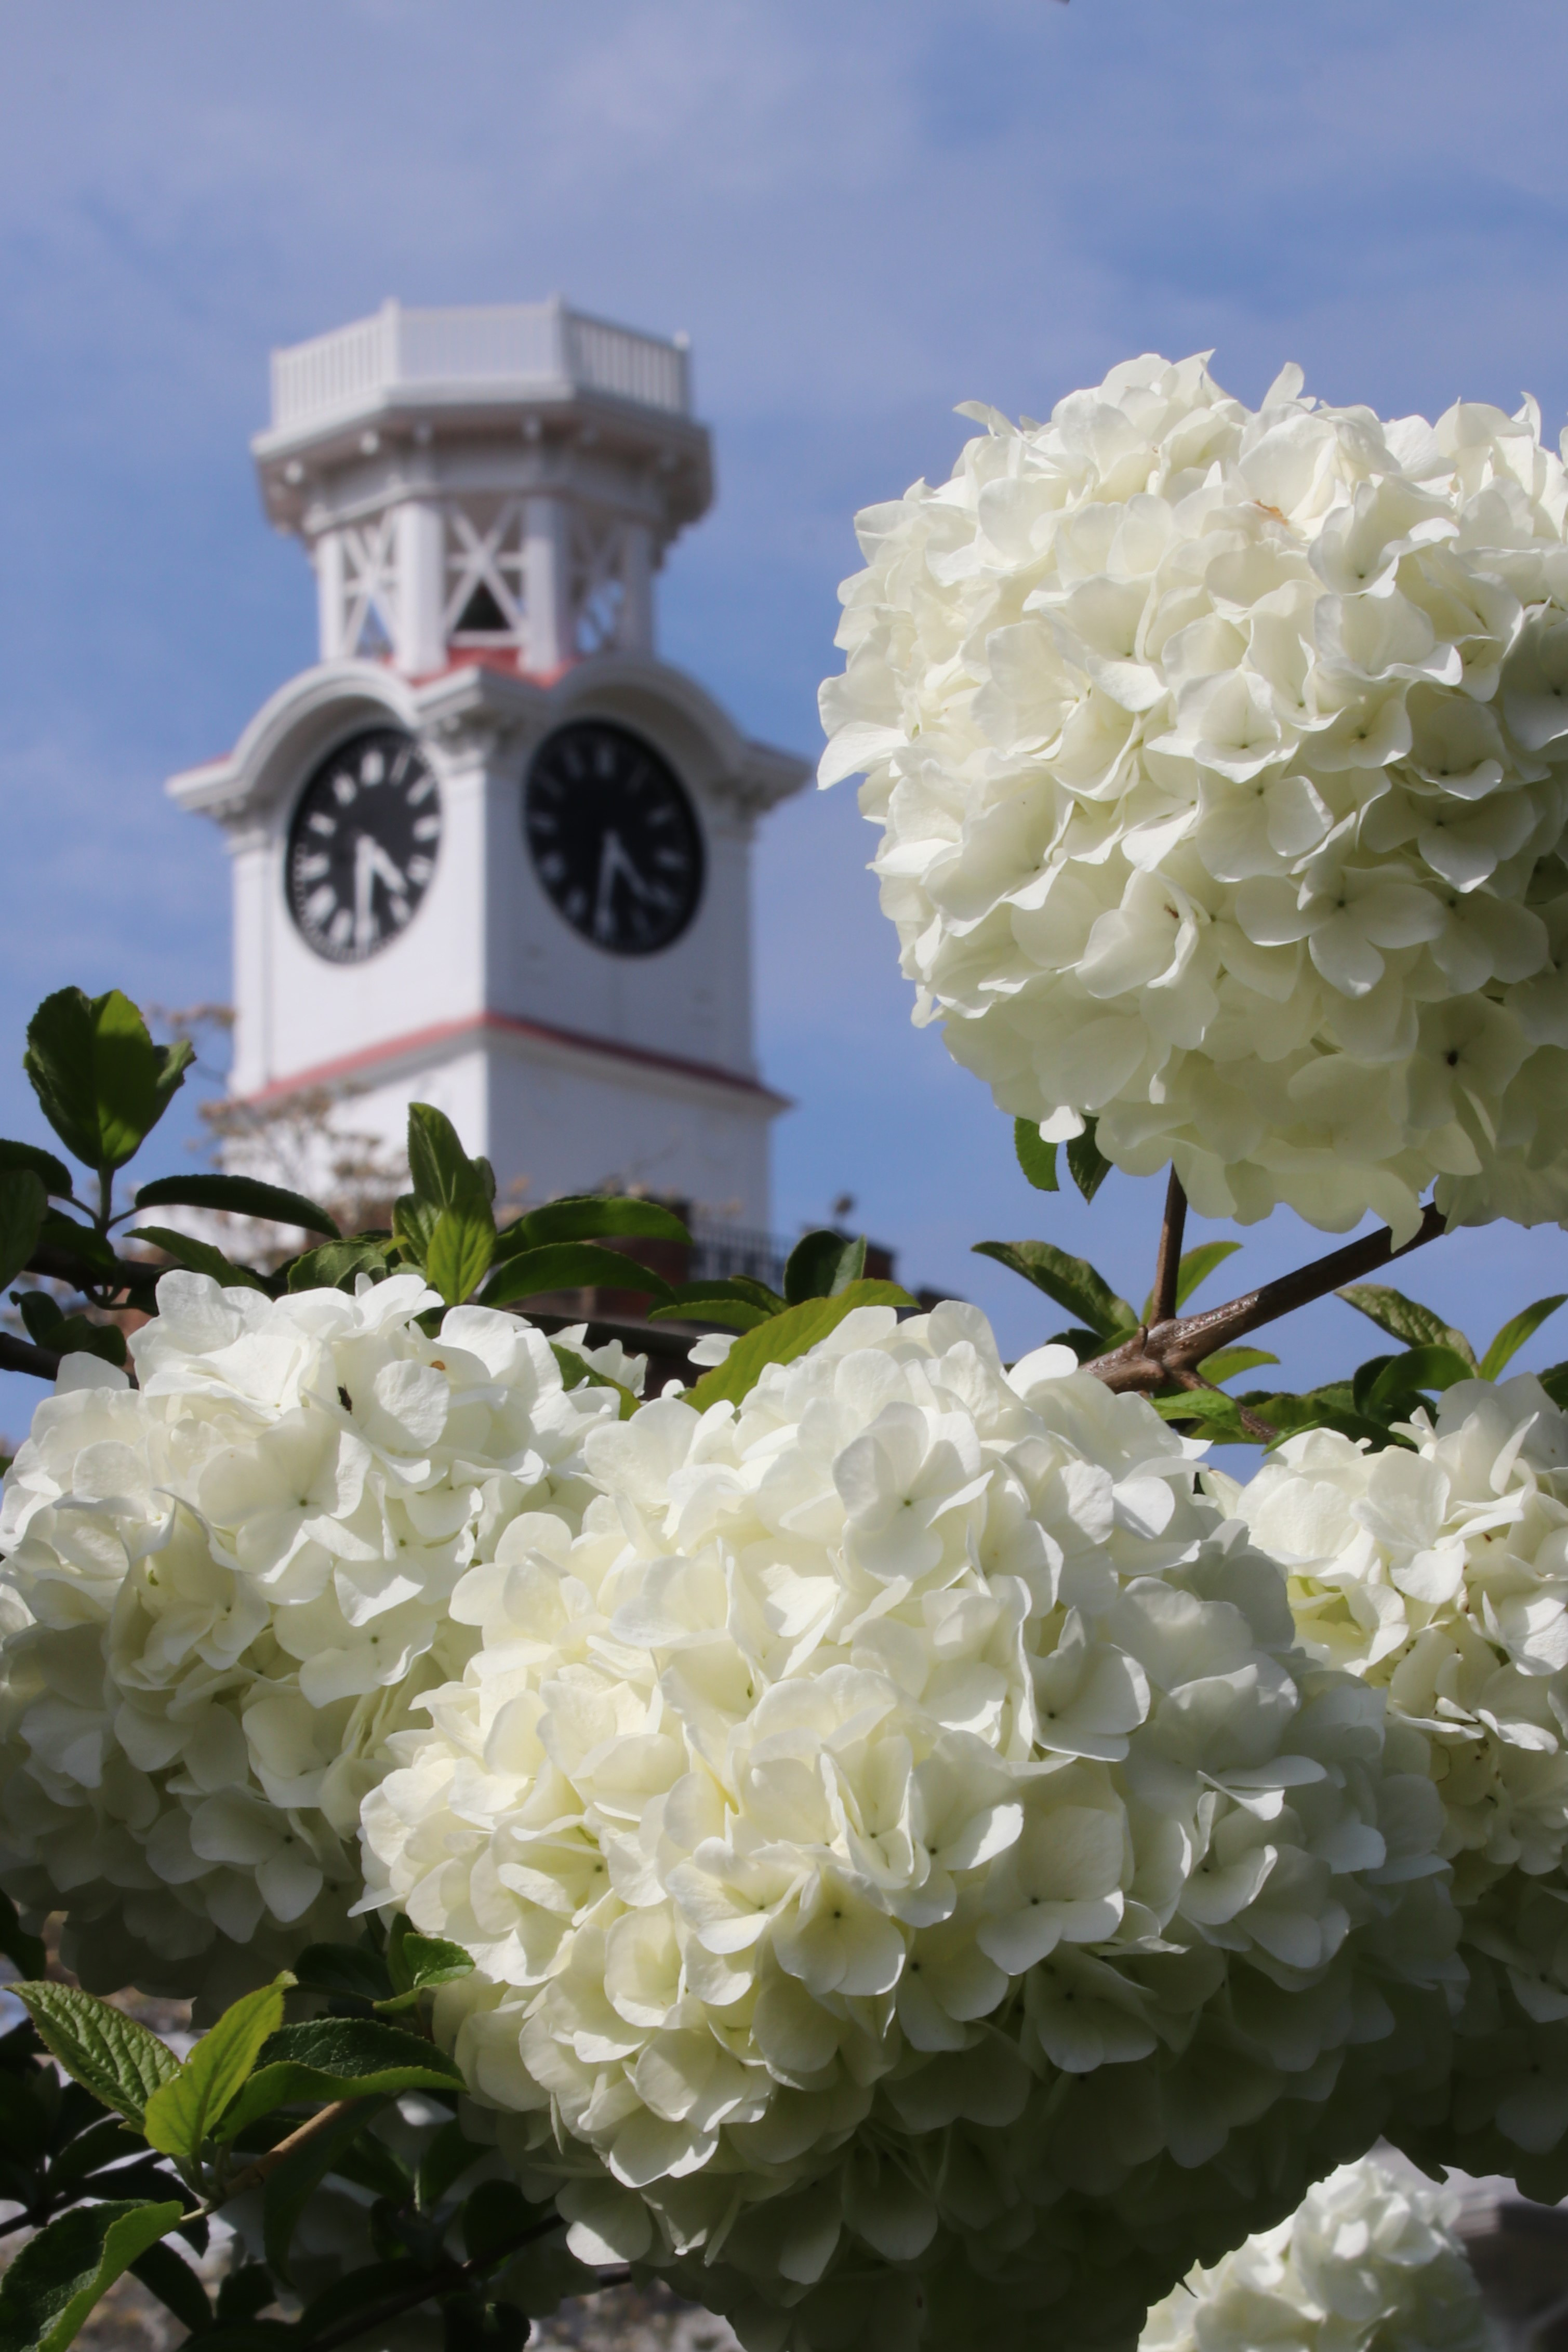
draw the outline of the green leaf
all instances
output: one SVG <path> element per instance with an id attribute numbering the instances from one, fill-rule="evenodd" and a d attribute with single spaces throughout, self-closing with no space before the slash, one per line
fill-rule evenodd
<path id="1" fill-rule="evenodd" d="M 333 2169 L 339 2155 L 362 2132 L 376 2108 L 357 2101 L 331 2125 L 284 2158 L 266 2179 L 263 2199 L 264 2248 L 268 2263 L 281 2279 L 289 2279 L 289 2254 L 296 2228 L 305 2208 L 327 2173 Z"/>
<path id="2" fill-rule="evenodd" d="M 430 1236 L 424 1268 L 426 1279 L 449 1307 L 460 1304 L 479 1286 L 490 1266 L 496 1232 L 488 1202 L 461 1208 L 442 1208 Z"/>
<path id="3" fill-rule="evenodd" d="M 145 2155 L 143 2138 L 116 2115 L 104 2115 L 94 2101 L 90 2103 L 97 2119 L 66 2143 L 48 2166 L 47 2185 L 51 2191 L 59 2190 L 129 2157 Z M 160 2183 L 159 2193 L 163 2193 L 174 2184 L 166 2180 Z"/>
<path id="4" fill-rule="evenodd" d="M 285 2104 L 394 2095 L 407 2089 L 460 2089 L 462 2078 L 456 2065 L 425 2039 L 378 2021 L 328 2017 L 303 2024 L 281 2027 L 262 2048 L 257 2071 L 223 2118 L 225 2138 L 234 2139 L 253 2122 Z"/>
<path id="5" fill-rule="evenodd" d="M 1552 1402 L 1561 1410 L 1568 1410 L 1568 1363 L 1560 1363 L 1538 1374 L 1537 1379 Z"/>
<path id="6" fill-rule="evenodd" d="M 319 1943 L 306 1948 L 292 1963 L 301 1990 L 331 1997 L 353 1997 L 372 2002 L 387 1997 L 395 1990 L 384 1959 L 362 1945 Z"/>
<path id="7" fill-rule="evenodd" d="M 864 1276 L 867 1245 L 863 1236 L 851 1241 L 831 1228 L 807 1232 L 790 1253 L 783 1276 L 786 1304 L 797 1306 L 810 1299 L 837 1296 Z"/>
<path id="8" fill-rule="evenodd" d="M 341 1288 L 352 1290 L 359 1274 L 367 1273 L 374 1282 L 384 1278 L 388 1271 L 388 1253 L 384 1246 L 374 1241 L 356 1239 L 328 1243 L 292 1260 L 287 1269 L 288 1288 L 291 1294 L 312 1288 Z"/>
<path id="9" fill-rule="evenodd" d="M 546 1244 L 616 1237 L 668 1240 L 689 1244 L 691 1237 L 685 1223 L 668 1208 L 652 1202 L 626 1197 L 591 1194 L 566 1197 L 530 1211 L 504 1229 L 498 1237 L 497 1259 Z"/>
<path id="10" fill-rule="evenodd" d="M 20 1141 L 0 1139 L 0 1170 L 26 1169 L 37 1174 L 49 1195 L 68 1200 L 73 1197 L 73 1181 L 64 1162 L 45 1149 Z"/>
<path id="11" fill-rule="evenodd" d="M 1193 1422 L 1199 1424 L 1205 1436 L 1216 1444 L 1256 1444 L 1263 1442 L 1247 1429 L 1240 1420 L 1236 1401 L 1226 1395 L 1199 1389 L 1176 1395 L 1160 1396 L 1151 1400 L 1157 1413 L 1167 1422 Z"/>
<path id="12" fill-rule="evenodd" d="M 40 1232 L 40 1244 L 67 1253 L 82 1266 L 89 1280 L 100 1276 L 110 1280 L 116 1280 L 116 1252 L 95 1230 L 53 1208 L 47 1214 Z"/>
<path id="13" fill-rule="evenodd" d="M 1069 1172 L 1086 1202 L 1091 1202 L 1105 1178 L 1110 1171 L 1111 1164 L 1100 1150 L 1097 1142 L 1097 1120 L 1089 1118 L 1082 1134 L 1067 1144 L 1066 1152 Z"/>
<path id="14" fill-rule="evenodd" d="M 95 1171 L 106 1173 L 128 1161 L 162 1116 L 195 1055 L 189 1042 L 154 1046 L 138 1009 L 118 990 L 89 1000 L 80 989 L 67 988 L 44 1000 L 29 1024 L 24 1066 L 47 1118 L 69 1151 Z"/>
<path id="15" fill-rule="evenodd" d="M 247 1287 L 265 1291 L 267 1286 L 262 1277 L 250 1268 L 232 1263 L 218 1248 L 173 1229 L 157 1226 L 139 1226 L 132 1229 L 128 1236 L 161 1250 L 183 1268 L 211 1276 L 223 1287 Z"/>
<path id="16" fill-rule="evenodd" d="M 479 2183 L 468 2198 L 463 2211 L 462 2229 L 466 2254 L 470 2262 L 485 2263 L 510 2251 L 540 2216 L 538 2208 L 530 2205 L 514 2181 L 492 2179 Z"/>
<path id="17" fill-rule="evenodd" d="M 1202 1244 L 1184 1254 L 1179 1262 L 1174 1306 L 1179 1309 L 1218 1265 L 1239 1250 L 1241 1244 L 1231 1240 Z"/>
<path id="18" fill-rule="evenodd" d="M 1279 1359 L 1268 1351 L 1239 1346 L 1221 1350 L 1203 1361 L 1198 1368 L 1202 1377 L 1216 1385 L 1244 1371 L 1279 1363 Z"/>
<path id="19" fill-rule="evenodd" d="M 195 2046 L 177 2074 L 149 2097 L 142 2126 L 151 2146 L 184 2162 L 193 2163 L 249 2074 L 262 2045 L 282 2022 L 285 1990 L 296 1980 L 287 1970 L 268 1985 L 242 1997 L 229 2008 Z"/>
<path id="20" fill-rule="evenodd" d="M 163 1205 L 186 1205 L 281 1223 L 338 1238 L 340 1229 L 328 1212 L 300 1193 L 247 1178 L 215 1173 L 194 1173 L 159 1179 L 137 1190 L 134 1204 L 138 1211 Z"/>
<path id="21" fill-rule="evenodd" d="M 180 2062 L 171 2048 L 139 2022 L 79 1988 L 35 1981 L 15 1984 L 8 1988 L 27 2010 L 44 2043 L 67 2072 L 104 2105 L 116 2110 L 140 2129 L 147 2100 L 177 2073 Z"/>
<path id="22" fill-rule="evenodd" d="M 9 1286 L 24 1269 L 36 1250 L 47 1210 L 47 1198 L 44 1182 L 36 1171 L 30 1169 L 0 1170 L 0 1289 Z"/>
<path id="23" fill-rule="evenodd" d="M 424 1936 L 414 1930 L 405 1914 L 395 1915 L 387 1938 L 386 1961 L 395 1997 L 378 2005 L 386 2012 L 412 2004 L 420 1992 L 472 1974 L 475 1961 L 460 1945 L 439 1938 Z"/>
<path id="24" fill-rule="evenodd" d="M 831 1298 L 811 1299 L 772 1318 L 737 1341 L 723 1362 L 705 1373 L 689 1391 L 686 1401 L 700 1412 L 722 1400 L 738 1402 L 750 1391 L 769 1364 L 793 1361 L 827 1336 L 848 1314 L 864 1306 L 915 1307 L 918 1303 L 898 1285 L 879 1280 L 861 1280 Z"/>
<path id="25" fill-rule="evenodd" d="M 652 1307 L 647 1312 L 647 1321 L 668 1320 L 717 1323 L 739 1332 L 750 1331 L 783 1309 L 760 1307 L 753 1303 L 710 1294 L 698 1285 L 682 1286 L 691 1290 L 694 1295 L 675 1304 Z"/>
<path id="26" fill-rule="evenodd" d="M 627 1419 L 638 1409 L 639 1400 L 631 1390 L 598 1370 L 574 1350 L 552 1341 L 551 1351 L 555 1360 L 568 1391 L 585 1384 L 603 1387 L 615 1392 L 619 1401 L 619 1419 Z"/>
<path id="27" fill-rule="evenodd" d="M 46 1948 L 42 1940 L 23 1928 L 14 1905 L 8 1895 L 0 1891 L 0 1952 L 16 1963 L 25 1978 L 42 1979 L 47 1964 Z"/>
<path id="28" fill-rule="evenodd" d="M 452 2271 L 435 2272 L 409 2256 L 354 2269 L 336 2279 L 307 2305 L 291 2335 L 307 2342 L 360 2312 L 425 2284 L 430 2297 L 452 2283 Z"/>
<path id="29" fill-rule="evenodd" d="M 1370 1383 L 1364 1387 L 1359 1372 L 1353 1389 L 1356 1406 L 1368 1419 L 1384 1423 L 1406 1416 L 1426 1391 L 1441 1391 L 1461 1381 L 1475 1377 L 1472 1366 L 1450 1347 L 1436 1345 L 1415 1348 L 1385 1360 Z"/>
<path id="30" fill-rule="evenodd" d="M 392 1238 L 395 1244 L 411 1262 L 423 1271 L 442 1211 L 439 1204 L 412 1193 L 398 1196 L 394 1204 Z"/>
<path id="31" fill-rule="evenodd" d="M 1109 1345 L 1131 1336 L 1137 1323 L 1130 1305 L 1115 1294 L 1089 1261 L 1073 1256 L 1045 1242 L 1024 1241 L 1016 1243 L 986 1242 L 974 1245 L 976 1254 L 985 1255 L 1019 1274 L 1082 1320 Z"/>
<path id="32" fill-rule="evenodd" d="M 1450 1348 L 1474 1368 L 1476 1360 L 1471 1344 L 1462 1332 L 1446 1324 L 1435 1311 L 1387 1286 L 1373 1285 L 1359 1285 L 1343 1287 L 1336 1295 L 1406 1347 L 1436 1345 Z"/>
<path id="33" fill-rule="evenodd" d="M 1406 1443 L 1393 1437 L 1386 1424 L 1368 1418 L 1355 1408 L 1352 1383 L 1336 1381 L 1298 1395 L 1247 1392 L 1237 1401 L 1251 1408 L 1275 1429 L 1278 1440 L 1312 1427 L 1329 1428 L 1352 1439 L 1366 1439 L 1375 1449 Z"/>
<path id="34" fill-rule="evenodd" d="M 416 1102 L 409 1105 L 407 1132 L 408 1160 L 416 1197 L 444 1208 L 465 1208 L 474 1203 L 489 1206 L 490 1196 L 484 1171 L 466 1154 L 452 1122 L 434 1106 Z"/>
<path id="35" fill-rule="evenodd" d="M 439 2204 L 448 2191 L 489 2150 L 469 2141 L 459 2122 L 456 2119 L 439 2127 L 421 2158 L 417 2177 L 416 2198 L 421 2210 L 426 2211 Z"/>
<path id="36" fill-rule="evenodd" d="M 247 2262 L 226 2274 L 218 2290 L 216 2311 L 219 2322 L 239 2322 L 250 2319 L 276 2299 L 276 2286 L 264 2264 Z"/>
<path id="37" fill-rule="evenodd" d="M 628 1256 L 591 1243 L 545 1244 L 502 1259 L 482 1294 L 482 1304 L 497 1307 L 542 1293 L 582 1287 L 606 1287 L 647 1295 L 664 1303 L 670 1297 L 670 1286 L 664 1279 Z"/>
<path id="38" fill-rule="evenodd" d="M 0 2279 L 0 2352 L 64 2352 L 110 2285 L 149 2248 L 168 2233 L 182 2215 L 179 2201 L 155 2204 L 115 2201 L 77 2208 L 58 2217 L 23 2247 Z"/>
<path id="39" fill-rule="evenodd" d="M 1546 1319 L 1568 1300 L 1568 1294 L 1561 1294 L 1540 1299 L 1513 1318 L 1497 1333 L 1488 1349 L 1479 1367 L 1479 1377 L 1489 1381 L 1496 1380 L 1514 1356 Z"/>
<path id="40" fill-rule="evenodd" d="M 1035 1189 L 1054 1193 L 1059 1189 L 1057 1167 L 1058 1146 L 1042 1139 L 1037 1123 L 1018 1118 L 1013 1124 L 1016 1157 L 1025 1177 Z"/>
<path id="41" fill-rule="evenodd" d="M 129 2265 L 133 2273 L 193 2335 L 208 2329 L 214 2315 L 205 2286 L 188 2263 L 169 2244 L 160 2243 L 151 2246 Z"/>
<path id="42" fill-rule="evenodd" d="M 62 1352 L 88 1352 L 121 1366 L 128 1357 L 124 1332 L 114 1323 L 97 1323 L 83 1315 L 64 1316 L 53 1296 L 41 1289 L 13 1293 L 29 1338 L 37 1345 Z"/>

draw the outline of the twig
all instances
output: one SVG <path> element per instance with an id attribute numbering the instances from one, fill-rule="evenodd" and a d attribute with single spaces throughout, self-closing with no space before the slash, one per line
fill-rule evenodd
<path id="1" fill-rule="evenodd" d="M 1207 1380 L 1194 1370 L 1177 1370 L 1172 1376 L 1179 1385 L 1190 1391 L 1201 1391 L 1226 1396 L 1244 1428 L 1251 1434 L 1266 1442 L 1272 1440 L 1279 1433 L 1274 1426 L 1242 1404 L 1216 1383 Z"/>
<path id="2" fill-rule="evenodd" d="M 1176 1312 L 1180 1264 L 1188 1202 L 1173 1164 L 1169 1177 L 1150 1313 L 1150 1322 L 1156 1326 L 1169 1321 Z"/>
<path id="3" fill-rule="evenodd" d="M 336 2101 L 321 2109 L 289 2135 L 254 2160 L 245 2170 L 223 2183 L 219 2193 L 183 2218 L 187 2221 L 206 2216 L 232 2200 L 260 2185 L 288 2157 L 336 2125 L 342 2116 L 363 2101 L 353 2098 Z"/>
<path id="4" fill-rule="evenodd" d="M 1082 1366 L 1114 1391 L 1149 1392 L 1179 1381 L 1207 1357 L 1262 1326 L 1425 1245 L 1447 1230 L 1444 1213 L 1428 1203 L 1416 1234 L 1397 1248 L 1387 1227 L 1222 1306 L 1188 1318 L 1158 1319 L 1119 1347 Z"/>

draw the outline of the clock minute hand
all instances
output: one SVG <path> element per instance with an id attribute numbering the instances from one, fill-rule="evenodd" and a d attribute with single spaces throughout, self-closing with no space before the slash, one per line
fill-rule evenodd
<path id="1" fill-rule="evenodd" d="M 616 878 L 623 879 L 633 895 L 647 903 L 654 895 L 628 856 L 616 830 L 607 829 L 602 840 L 594 919 L 595 936 L 607 940 L 614 932 L 613 891 Z"/>
<path id="2" fill-rule="evenodd" d="M 355 846 L 355 945 L 363 950 L 374 943 L 373 900 L 374 883 L 378 877 L 395 896 L 405 897 L 407 887 L 405 877 L 374 836 L 362 832 L 357 837 Z"/>

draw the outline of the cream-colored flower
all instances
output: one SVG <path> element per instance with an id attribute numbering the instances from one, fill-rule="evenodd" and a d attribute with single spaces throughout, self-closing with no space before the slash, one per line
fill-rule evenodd
<path id="1" fill-rule="evenodd" d="M 1290 2220 L 1249 2240 L 1211 2270 L 1199 2268 L 1150 2313 L 1139 2342 L 1142 2352 L 1483 2352 L 1488 2339 L 1479 2288 L 1456 2230 L 1459 2201 L 1454 2192 L 1406 2185 L 1373 2159 L 1344 2167 L 1314 2188 Z"/>
<path id="2" fill-rule="evenodd" d="M 1221 391 L 1202 362 L 1139 358 L 1058 404 L 1048 424 L 1015 425 L 989 409 L 946 483 L 868 509 L 858 519 L 866 568 L 843 586 L 845 672 L 822 688 L 825 785 L 863 770 L 862 809 L 882 832 L 875 865 L 917 1008 L 1007 1111 L 1068 1137 L 1093 1115 L 1100 1150 L 1133 1174 L 1173 1164 L 1203 1213 L 1253 1221 L 1282 1201 L 1332 1231 L 1373 1212 L 1407 1237 L 1427 1187 L 1458 1221 L 1568 1219 L 1560 958 L 1567 881 L 1559 854 L 1568 806 L 1568 476 L 1541 444 L 1539 415 L 1458 404 L 1434 425 L 1317 405 L 1288 367 L 1254 413 Z"/>
<path id="3" fill-rule="evenodd" d="M 1114 1396 L 1051 1348 L 1005 1371 L 983 1316 L 952 1304 L 900 1325 L 890 1308 L 858 1309 L 802 1360 L 769 1369 L 738 1408 L 665 1399 L 592 1433 L 584 1451 L 598 1493 L 577 1532 L 550 1509 L 521 1513 L 452 1596 L 479 1644 L 461 1678 L 423 1697 L 431 1729 L 401 1731 L 363 1814 L 368 1896 L 472 1951 L 478 1973 L 442 1993 L 437 2022 L 533 2190 L 556 2188 L 585 2259 L 647 2261 L 772 2342 L 837 2343 L 869 2292 L 902 2311 L 906 2269 L 954 2342 L 1033 2320 L 1043 2297 L 1129 2327 L 1171 2277 L 1174 2211 L 1207 2207 L 1232 2230 L 1247 2180 L 1311 2179 L 1313 2135 L 1352 2033 L 1366 2036 L 1347 2096 L 1374 2100 L 1388 1995 L 1362 1998 L 1364 1951 L 1381 1985 L 1444 2008 L 1457 1930 L 1435 1850 L 1442 1822 L 1418 1735 L 1388 1747 L 1380 1696 L 1296 1647 L 1280 1570 L 1193 1487 L 1196 1456 L 1141 1399 Z M 1113 2316 L 1092 2242 L 1119 2248 Z"/>
<path id="4" fill-rule="evenodd" d="M 582 1507 L 581 1442 L 616 1403 L 605 1388 L 566 1391 L 546 1340 L 511 1317 L 469 1307 L 450 1311 L 431 1340 L 416 1319 L 439 1302 L 416 1276 L 279 1299 L 177 1272 L 159 1284 L 159 1314 L 131 1342 L 140 1384 L 90 1358 L 70 1357 L 6 1477 L 0 1522 L 5 1621 L 0 1645 L 0 1879 L 34 1910 L 67 1909 L 66 1954 L 90 1984 L 222 1994 L 274 1969 L 303 1941 L 339 1931 L 361 1888 L 354 1836 L 360 1802 L 414 1696 L 461 1666 L 472 1636 L 448 1618 L 451 1590 L 521 1508 L 544 1503 L 572 1525 Z"/>

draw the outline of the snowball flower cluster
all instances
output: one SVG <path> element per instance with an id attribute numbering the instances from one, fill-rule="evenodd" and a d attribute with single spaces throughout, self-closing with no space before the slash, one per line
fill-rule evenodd
<path id="1" fill-rule="evenodd" d="M 1213 1481 L 1262 1546 L 1286 1568 L 1299 1636 L 1308 1649 L 1386 1692 L 1392 1714 L 1423 1736 L 1446 1821 L 1441 1843 L 1465 1915 L 1468 1992 L 1457 2025 L 1454 2097 L 1443 2137 L 1423 2146 L 1470 2171 L 1520 2171 L 1521 2155 L 1538 2160 L 1531 2193 L 1559 2197 L 1568 2189 L 1568 1419 L 1528 1374 L 1496 1384 L 1464 1381 L 1444 1393 L 1434 1422 L 1423 1412 L 1406 1431 L 1415 1448 L 1369 1453 L 1338 1433 L 1317 1430 L 1289 1439 L 1244 1489 Z"/>
<path id="2" fill-rule="evenodd" d="M 823 687 L 824 784 L 863 769 L 862 808 L 883 830 L 875 866 L 922 1022 L 940 1021 L 953 1056 L 989 1083 L 998 1105 L 1062 1139 L 1095 1116 L 1101 1151 L 1133 1174 L 1173 1163 L 1203 1214 L 1255 1220 L 1283 1201 L 1316 1225 L 1342 1231 L 1371 1209 L 1407 1238 L 1428 1185 L 1453 1219 L 1568 1220 L 1568 877 L 1561 859 L 1568 773 L 1568 477 L 1541 443 L 1538 413 L 1458 404 L 1436 423 L 1316 405 L 1287 367 L 1255 414 L 1220 391 L 1203 361 L 1142 358 L 1060 403 L 1044 426 L 971 407 L 985 425 L 940 488 L 923 484 L 858 518 L 867 568 L 844 585 L 846 672 Z"/>
<path id="3" fill-rule="evenodd" d="M 131 1339 L 139 1385 L 92 1357 L 70 1357 L 5 1478 L 0 1511 L 0 1882 L 24 1906 L 68 1909 L 66 1957 L 91 1985 L 223 1995 L 269 1973 L 307 1940 L 341 1932 L 361 1888 L 354 1830 L 387 1730 L 406 1719 L 412 1697 L 461 1667 L 470 1636 L 447 1614 L 452 1588 L 520 1510 L 546 1503 L 569 1526 L 582 1507 L 581 1443 L 616 1402 L 603 1387 L 567 1392 L 547 1340 L 510 1316 L 469 1307 L 447 1312 L 434 1340 L 416 1319 L 441 1303 L 416 1276 L 279 1298 L 175 1271 L 158 1285 L 158 1316 Z"/>
<path id="4" fill-rule="evenodd" d="M 1254 2352 L 1264 2345 L 1287 2352 L 1483 2352 L 1488 2339 L 1479 2285 L 1455 2228 L 1459 2201 L 1452 2192 L 1405 2186 L 1374 2160 L 1345 2166 L 1314 2189 L 1290 2220 L 1252 2238 L 1212 2270 L 1195 2269 L 1180 2288 L 1150 2312 L 1139 2352 Z"/>
<path id="5" fill-rule="evenodd" d="M 431 1728 L 401 1730 L 363 1812 L 367 1895 L 469 1948 L 479 1970 L 441 1993 L 437 2021 L 532 2192 L 556 2188 L 585 2257 L 650 2262 L 760 2345 L 847 2343 L 857 2331 L 1035 2344 L 1043 2309 L 1064 2332 L 1131 2342 L 1150 2296 L 1329 2163 L 1310 2145 L 1352 2038 L 1359 2096 L 1403 1998 L 1443 2000 L 1457 1929 L 1436 1848 L 1443 1823 L 1418 1734 L 1387 1738 L 1381 1694 L 1297 1647 L 1279 1570 L 1193 1486 L 1196 1454 L 1140 1398 L 1114 1396 L 1051 1348 L 1005 1371 L 984 1317 L 952 1304 L 900 1325 L 889 1308 L 858 1309 L 803 1359 L 767 1370 L 739 1407 L 662 1399 L 584 1441 L 596 1497 L 577 1531 L 550 1508 L 519 1514 L 451 1599 L 479 1644 L 461 1678 L 422 1698 Z"/>

